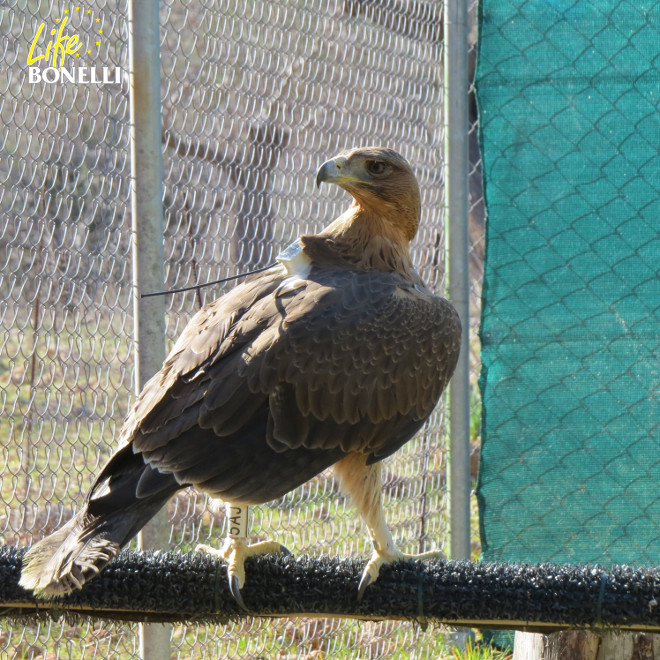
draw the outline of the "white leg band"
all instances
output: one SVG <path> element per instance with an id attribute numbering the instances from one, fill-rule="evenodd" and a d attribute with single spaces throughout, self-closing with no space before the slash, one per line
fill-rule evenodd
<path id="1" fill-rule="evenodd" d="M 239 505 L 226 503 L 227 533 L 227 538 L 244 540 L 247 539 L 248 529 L 249 507 L 246 505 Z"/>

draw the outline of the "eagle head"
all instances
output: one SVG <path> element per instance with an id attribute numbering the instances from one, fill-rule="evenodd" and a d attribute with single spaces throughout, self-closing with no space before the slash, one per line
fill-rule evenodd
<path id="1" fill-rule="evenodd" d="M 355 204 L 368 214 L 378 216 L 397 226 L 407 241 L 412 240 L 418 228 L 421 208 L 419 186 L 411 167 L 405 158 L 391 149 L 373 146 L 351 149 L 343 152 L 322 164 L 317 173 L 316 180 L 317 187 L 323 182 L 337 184 L 352 196 Z"/>

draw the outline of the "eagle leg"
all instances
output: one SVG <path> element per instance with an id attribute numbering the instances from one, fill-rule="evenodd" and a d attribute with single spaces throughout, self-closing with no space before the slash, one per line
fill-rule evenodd
<path id="1" fill-rule="evenodd" d="M 368 586 L 377 580 L 381 566 L 401 560 L 425 559 L 442 557 L 442 553 L 435 551 L 418 554 L 403 554 L 396 546 L 386 523 L 382 507 L 382 488 L 380 463 L 366 465 L 366 455 L 352 453 L 334 465 L 334 470 L 339 479 L 342 490 L 351 497 L 366 525 L 374 547 L 374 551 L 363 572 L 358 588 L 358 601 L 361 601 Z"/>
<path id="2" fill-rule="evenodd" d="M 196 546 L 196 552 L 204 552 L 223 559 L 227 564 L 227 575 L 229 588 L 238 605 L 245 611 L 249 611 L 242 597 L 241 590 L 245 583 L 245 571 L 244 562 L 249 557 L 267 554 L 291 554 L 286 547 L 275 541 L 266 541 L 253 544 L 247 544 L 248 514 L 248 505 L 226 503 L 227 519 L 227 537 L 222 547 L 218 549 L 202 544 Z"/>

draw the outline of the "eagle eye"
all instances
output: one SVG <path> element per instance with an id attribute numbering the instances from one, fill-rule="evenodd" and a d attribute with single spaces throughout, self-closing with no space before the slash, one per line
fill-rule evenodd
<path id="1" fill-rule="evenodd" d="M 379 176 L 383 176 L 389 172 L 389 168 L 386 164 L 381 161 L 371 160 L 366 161 L 366 168 L 369 174 L 377 177 Z"/>

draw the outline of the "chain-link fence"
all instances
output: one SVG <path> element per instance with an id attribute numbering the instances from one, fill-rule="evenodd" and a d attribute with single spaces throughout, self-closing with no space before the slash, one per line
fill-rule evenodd
<path id="1" fill-rule="evenodd" d="M 0 154 L 0 263 L 0 454 L 3 464 L 0 528 L 3 543 L 26 545 L 50 532 L 67 519 L 112 449 L 133 394 L 130 221 L 128 5 L 120 0 L 101 0 L 81 4 L 26 0 L 0 6 L 3 141 Z M 347 196 L 339 190 L 314 190 L 313 175 L 320 163 L 343 148 L 382 143 L 403 152 L 414 165 L 422 192 L 423 214 L 413 259 L 425 281 L 439 294 L 446 290 L 443 204 L 443 19 L 440 4 L 431 0 L 362 0 L 211 3 L 165 0 L 160 3 L 161 33 L 166 286 L 178 287 L 228 276 L 271 262 L 279 250 L 299 234 L 319 230 L 346 208 Z M 215 627 L 174 626 L 171 644 L 176 657 L 390 657 L 404 650 L 412 657 L 442 656 L 445 643 L 438 631 L 400 622 L 369 623 L 305 618 L 274 622 L 256 619 Z M 386 517 L 403 552 L 442 547 L 447 534 L 445 409 L 441 404 L 418 437 L 385 464 Z M 360 521 L 327 472 L 272 505 L 253 508 L 252 538 L 278 537 L 295 554 L 365 555 L 370 551 Z M 85 626 L 51 623 L 16 628 L 0 621 L 0 652 L 10 657 L 138 657 L 136 627 L 92 622 Z M 225 513 L 202 495 L 185 490 L 169 504 L 171 548 L 190 551 L 198 542 L 221 543 Z M 66 61 L 94 68 L 105 83 L 58 81 L 55 67 L 36 83 L 29 80 L 28 56 L 45 55 L 41 68 L 59 51 L 46 46 L 59 35 L 76 36 L 82 47 Z M 167 337 L 173 341 L 198 307 L 227 290 L 228 285 L 168 296 Z M 473 152 L 473 276 L 480 278 L 481 212 L 477 155 Z"/>
<path id="2" fill-rule="evenodd" d="M 484 445 L 480 489 L 485 557 L 494 560 L 659 564 L 660 548 L 658 525 L 660 468 L 658 445 L 660 379 L 658 373 L 660 305 L 658 200 L 660 193 L 659 116 L 660 4 L 627 2 L 525 2 L 483 2 L 478 80 L 486 189 L 489 214 L 483 325 Z"/>

